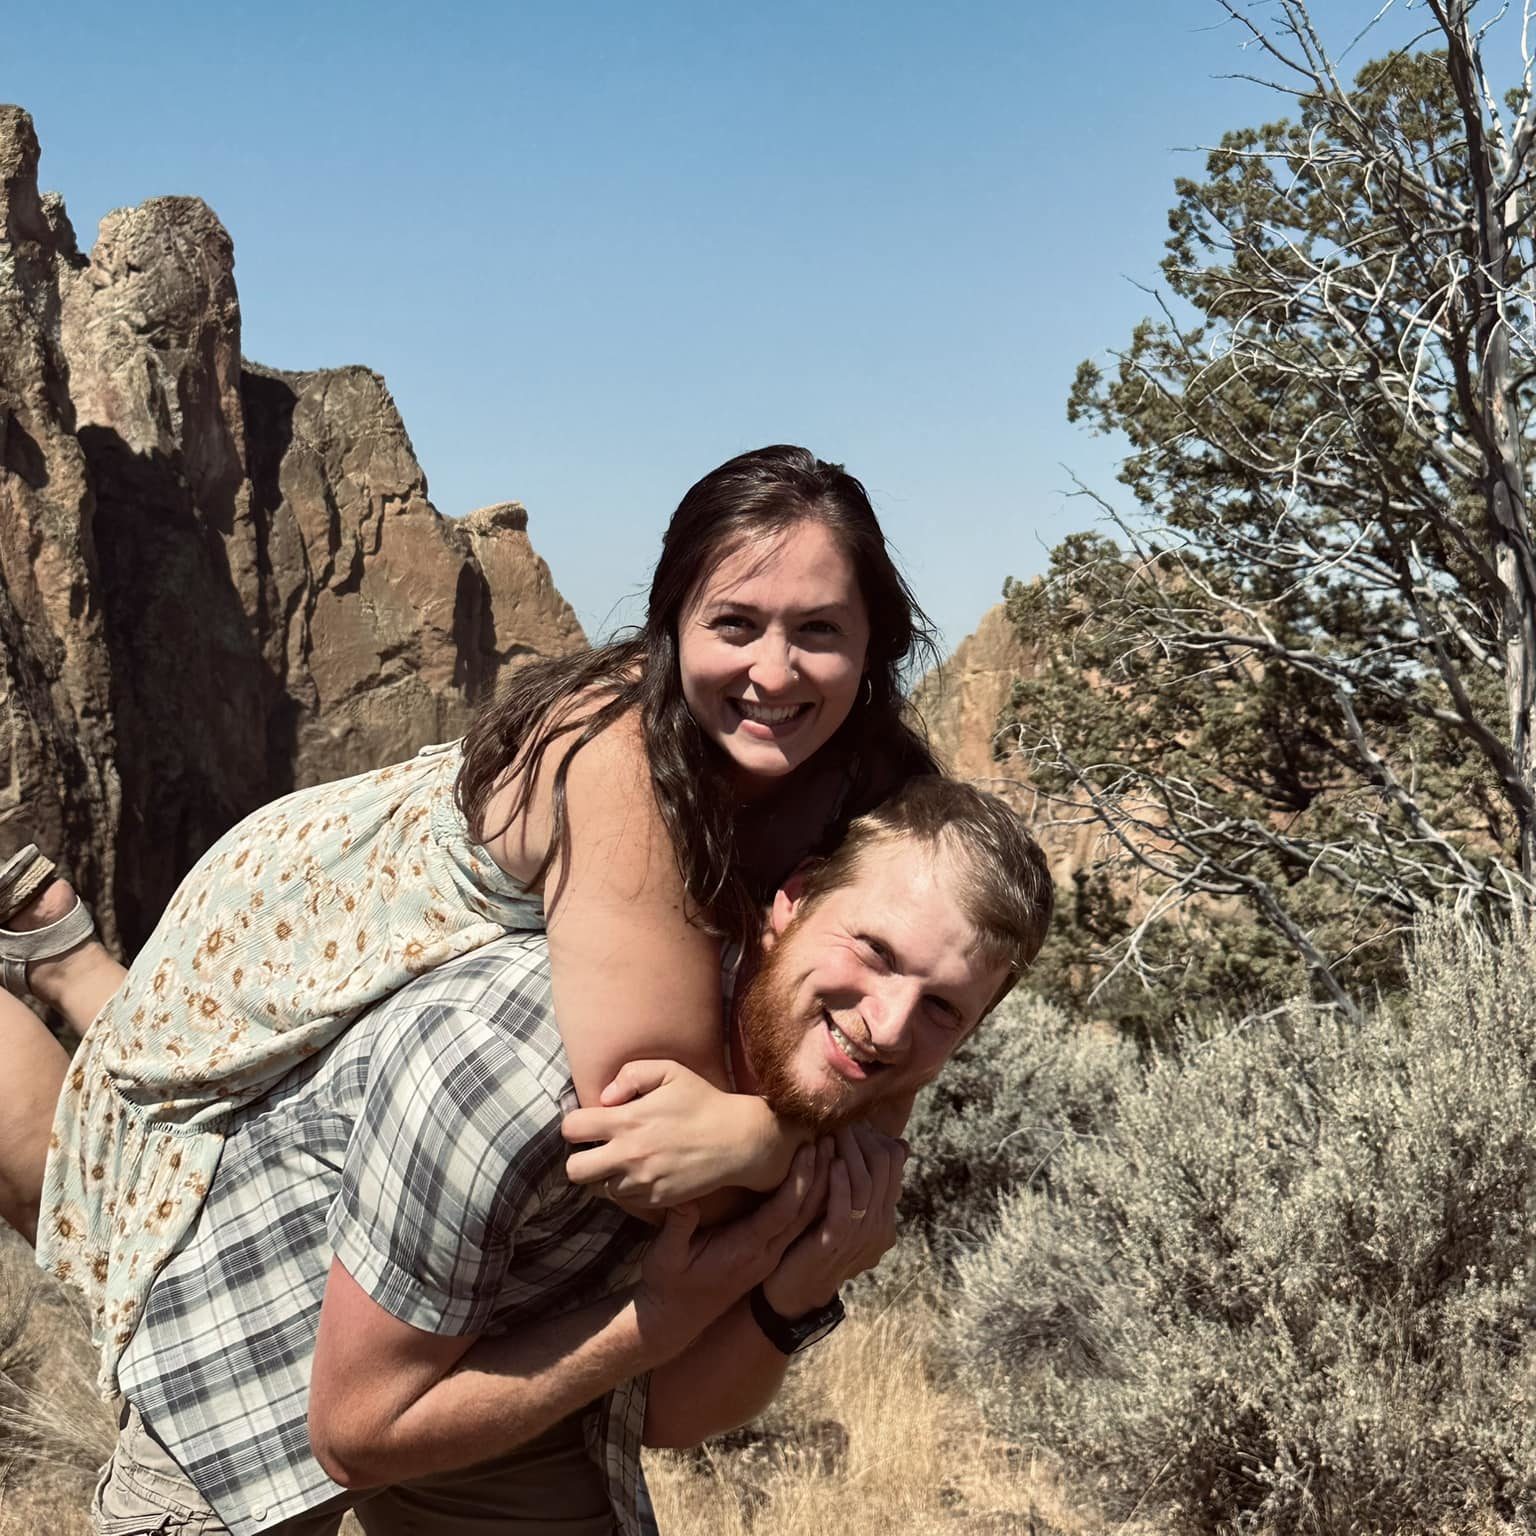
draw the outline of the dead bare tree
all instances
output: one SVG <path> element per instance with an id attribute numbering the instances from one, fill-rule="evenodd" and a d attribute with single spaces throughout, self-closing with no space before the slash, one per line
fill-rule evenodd
<path id="1" fill-rule="evenodd" d="M 1536 576 L 1527 463 L 1536 325 L 1534 1 L 1479 17 L 1476 0 L 1424 0 L 1420 35 L 1344 82 L 1302 0 L 1265 5 L 1265 24 L 1236 0 L 1217 1 L 1266 69 L 1251 76 L 1288 98 L 1288 120 L 1229 134 L 1208 157 L 1205 179 L 1180 181 L 1164 275 L 1171 293 L 1107 370 L 1085 363 L 1073 392 L 1073 416 L 1131 439 L 1122 475 L 1139 507 L 1128 516 L 1099 501 L 1117 536 L 1068 541 L 1045 584 L 1013 588 L 1014 617 L 1034 638 L 1055 635 L 1055 665 L 1022 691 L 1015 736 L 1068 814 L 1089 817 L 1153 879 L 1153 895 L 1118 957 L 1134 967 L 1159 916 L 1192 896 L 1239 897 L 1298 949 L 1323 992 L 1348 1011 L 1347 956 L 1439 902 L 1486 915 L 1528 901 L 1536 887 Z M 1505 87 L 1488 65 L 1500 46 L 1513 62 Z M 1318 919 L 1318 889 L 1333 891 L 1334 924 Z"/>

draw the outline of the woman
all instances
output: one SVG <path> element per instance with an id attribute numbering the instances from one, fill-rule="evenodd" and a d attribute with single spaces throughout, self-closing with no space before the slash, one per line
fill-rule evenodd
<path id="1" fill-rule="evenodd" d="M 108 1386 L 154 1275 L 194 1219 L 219 1154 L 221 1119 L 334 1037 L 358 1011 L 426 969 L 511 929 L 547 926 L 555 1004 L 579 1097 L 592 1105 L 627 1061 L 667 1057 L 726 1091 L 720 1015 L 720 940 L 750 938 L 759 902 L 784 872 L 913 773 L 934 771 L 927 749 L 905 722 L 899 675 L 929 636 L 858 481 L 801 449 L 779 446 L 739 456 L 690 489 L 668 527 L 640 637 L 524 669 L 458 745 L 431 749 L 408 763 L 285 797 L 236 826 L 194 867 L 126 976 L 90 941 L 27 969 L 27 984 L 77 1024 L 92 1023 L 59 1098 L 37 1232 L 40 1260 L 87 1291 Z M 772 1187 L 804 1132 L 776 1122 L 760 1100 L 685 1087 L 671 1158 L 639 1169 L 604 1161 L 617 1192 L 677 1201 L 726 1184 Z M 0 1184 L 25 1221 L 43 1148 L 36 1110 L 27 1124 L 0 1130 Z M 76 938 L 60 912 L 73 898 L 57 885 L 0 904 L 0 923 L 39 934 L 34 953 Z M 0 1020 L 0 1052 L 40 1056 L 34 1025 L 8 1012 Z M 0 934 L 0 953 L 24 962 L 29 942 Z"/>

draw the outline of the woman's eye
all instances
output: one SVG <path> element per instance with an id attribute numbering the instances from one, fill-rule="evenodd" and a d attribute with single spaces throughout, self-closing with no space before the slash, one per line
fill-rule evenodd
<path id="1" fill-rule="evenodd" d="M 803 632 L 819 636 L 836 636 L 841 634 L 841 630 L 837 624 L 829 620 L 818 620 L 809 622 L 801 627 Z"/>
<path id="2" fill-rule="evenodd" d="M 711 622 L 710 627 L 716 631 L 728 633 L 736 633 L 746 630 L 749 626 L 749 622 L 745 616 L 737 614 L 724 614 L 715 617 Z"/>

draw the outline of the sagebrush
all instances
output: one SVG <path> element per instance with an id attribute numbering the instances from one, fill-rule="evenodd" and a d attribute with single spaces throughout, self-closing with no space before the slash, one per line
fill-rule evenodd
<path id="1" fill-rule="evenodd" d="M 1135 1050 L 1120 1039 L 1075 1025 L 1060 1009 L 1020 988 L 955 1052 L 940 1078 L 920 1095 L 907 1131 L 913 1154 L 906 1168 L 901 1209 L 903 1219 L 937 1256 L 946 1257 L 979 1241 L 1005 1192 L 1031 1180 L 1050 1181 L 1052 1161 L 1066 1142 L 1098 1133 L 1135 1068 Z"/>
<path id="2" fill-rule="evenodd" d="M 988 1242 L 960 1258 L 953 1344 L 1003 1428 L 1093 1476 L 1111 1508 L 1158 1508 L 1171 1529 L 1214 1533 L 1264 1528 L 1319 1534 L 1451 1529 L 1498 1519 L 1523 1530 L 1536 1511 L 1530 1226 L 1536 1182 L 1536 963 L 1529 926 L 1489 941 L 1442 922 L 1421 933 L 1406 995 L 1354 1026 L 1310 1005 L 1206 1039 L 1189 1038 L 1120 1093 L 1107 1135 L 1065 1143 L 1053 1160 L 1049 1187 L 1036 1180 L 1010 1194 Z"/>

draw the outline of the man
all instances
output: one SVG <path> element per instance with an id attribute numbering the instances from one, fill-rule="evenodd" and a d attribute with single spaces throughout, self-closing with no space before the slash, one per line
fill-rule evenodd
<path id="1" fill-rule="evenodd" d="M 649 1231 L 565 1175 L 561 1120 L 575 1100 L 550 1008 L 547 954 L 540 939 L 514 935 L 416 981 L 234 1121 L 199 1227 L 158 1279 L 119 1375 L 131 1408 L 93 1509 L 98 1531 L 195 1531 L 320 1536 L 352 1505 L 371 1536 L 397 1532 L 639 1533 L 640 1443 L 688 1444 L 757 1413 L 780 1384 L 788 1352 L 833 1322 L 836 1286 L 874 1261 L 889 1241 L 903 1149 L 853 1122 L 905 1109 L 1036 954 L 1050 913 L 1050 885 L 1039 850 L 1002 802 L 958 784 L 927 778 L 855 824 L 840 850 L 781 889 L 727 1027 L 737 1086 L 837 1135 L 801 1152 L 789 1180 L 754 1211 L 701 1235 L 694 1211 L 673 1212 L 641 1261 Z M 602 1111 L 580 1111 L 571 1133 L 585 1140 Z"/>

